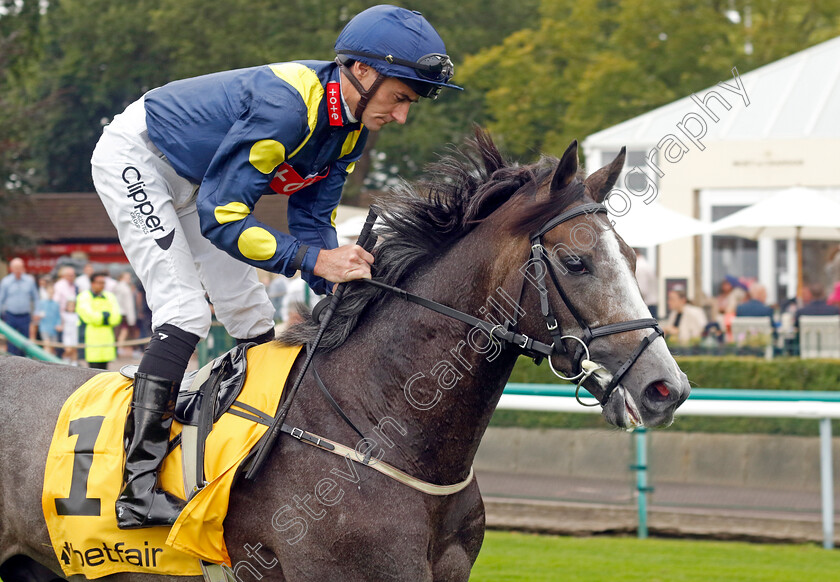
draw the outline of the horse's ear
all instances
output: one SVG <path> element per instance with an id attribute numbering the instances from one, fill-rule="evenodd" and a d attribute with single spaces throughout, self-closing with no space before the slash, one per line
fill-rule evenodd
<path id="1" fill-rule="evenodd" d="M 559 163 L 552 178 L 550 192 L 554 193 L 562 190 L 570 184 L 577 174 L 578 168 L 578 164 L 577 149 L 578 145 L 577 140 L 573 140 L 566 150 L 561 158 Z"/>
<path id="2" fill-rule="evenodd" d="M 615 184 L 620 174 L 624 164 L 626 153 L 626 147 L 622 147 L 619 153 L 612 163 L 598 170 L 584 180 L 584 182 L 594 200 L 599 203 L 602 203 Z"/>

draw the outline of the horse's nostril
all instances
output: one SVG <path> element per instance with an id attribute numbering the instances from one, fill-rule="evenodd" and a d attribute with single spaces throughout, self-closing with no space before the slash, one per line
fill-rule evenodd
<path id="1" fill-rule="evenodd" d="M 659 381 L 648 385 L 645 390 L 645 399 L 651 403 L 659 403 L 669 401 L 671 393 L 665 382 Z"/>

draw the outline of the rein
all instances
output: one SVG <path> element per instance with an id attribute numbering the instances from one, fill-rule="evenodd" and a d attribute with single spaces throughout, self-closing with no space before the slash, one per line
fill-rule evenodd
<path id="1" fill-rule="evenodd" d="M 277 411 L 264 438 L 257 447 L 253 461 L 245 474 L 247 480 L 255 481 L 264 462 L 282 430 L 283 422 L 290 408 L 295 395 L 303 380 L 323 335 L 343 295 L 346 285 L 340 283 L 332 296 L 328 298 L 328 304 L 324 311 L 319 330 L 313 342 L 307 345 L 307 352 L 304 362 L 294 383 L 288 392 L 284 402 Z M 371 207 L 357 242 L 361 247 L 373 246 L 372 242 L 376 239 L 371 233 L 373 225 L 377 217 L 375 210 Z M 361 434 L 339 408 L 341 417 L 355 430 Z M 333 406 L 338 407 L 330 395 L 326 392 Z"/>
<path id="2" fill-rule="evenodd" d="M 598 403 L 604 407 L 621 379 L 656 338 L 665 334 L 655 318 L 644 318 L 603 325 L 592 328 L 585 322 L 561 286 L 554 271 L 546 260 L 548 254 L 543 244 L 543 236 L 557 226 L 582 215 L 608 212 L 601 203 L 587 203 L 561 213 L 547 221 L 531 235 L 531 261 L 540 267 L 535 281 L 540 297 L 541 312 L 552 340 L 550 344 L 529 337 L 516 331 L 518 320 L 506 320 L 504 324 L 493 324 L 456 309 L 373 279 L 361 279 L 361 283 L 377 287 L 402 299 L 485 331 L 491 340 L 534 359 L 538 365 L 545 358 L 555 375 L 565 380 L 577 381 L 576 399 L 583 404 L 578 395 L 582 383 L 600 367 L 589 359 L 589 344 L 597 338 L 651 327 L 654 331 L 642 340 L 631 355 L 613 376 Z M 307 356 L 297 379 L 284 404 L 272 420 L 269 430 L 257 449 L 254 460 L 246 473 L 246 478 L 254 480 L 279 434 L 283 432 L 316 447 L 345 456 L 353 449 L 307 432 L 302 429 L 290 427 L 283 422 L 293 397 L 303 378 L 316 351 L 319 342 L 343 293 L 343 284 L 332 297 L 321 321 L 320 329 L 314 341 L 307 345 Z M 453 485 L 442 486 L 424 482 L 380 461 L 372 465 L 368 456 L 361 462 L 409 486 L 432 495 L 448 495 L 462 490 L 473 480 L 472 468 L 466 480 Z M 557 318 L 551 308 L 545 283 L 547 272 L 563 302 L 583 331 L 583 336 L 563 335 Z M 567 377 L 555 371 L 550 356 L 570 353 L 563 340 L 572 340 L 578 343 L 573 356 L 573 376 Z M 364 437 L 335 401 L 313 367 L 316 383 L 340 416 L 353 430 Z M 377 216 L 372 208 L 358 243 L 365 248 L 372 245 L 371 228 Z M 524 276 L 520 293 L 520 304 L 529 278 Z"/>

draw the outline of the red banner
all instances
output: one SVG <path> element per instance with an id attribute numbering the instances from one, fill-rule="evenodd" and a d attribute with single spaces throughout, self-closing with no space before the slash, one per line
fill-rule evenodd
<path id="1" fill-rule="evenodd" d="M 75 254 L 84 254 L 91 263 L 128 263 L 127 259 L 119 243 L 79 243 L 77 244 L 52 244 L 38 245 L 33 249 L 18 255 L 24 260 L 26 271 L 33 274 L 47 273 L 53 270 L 57 264 L 59 259 L 63 257 L 69 257 Z"/>

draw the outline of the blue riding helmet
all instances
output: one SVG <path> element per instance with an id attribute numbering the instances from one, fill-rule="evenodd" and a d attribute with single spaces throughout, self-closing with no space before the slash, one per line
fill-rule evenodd
<path id="1" fill-rule="evenodd" d="M 454 74 L 454 66 L 446 52 L 444 43 L 436 31 L 420 13 L 391 5 L 378 5 L 365 10 L 350 20 L 338 37 L 335 46 L 338 63 L 345 64 L 352 60 L 367 64 L 386 77 L 395 77 L 404 82 L 420 96 L 433 99 L 437 97 L 442 87 L 464 90 L 448 82 Z"/>

